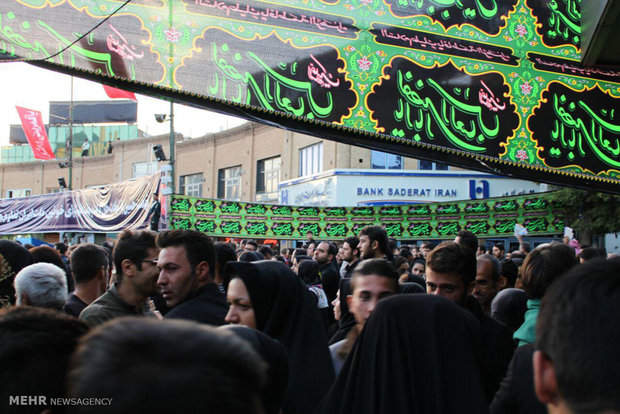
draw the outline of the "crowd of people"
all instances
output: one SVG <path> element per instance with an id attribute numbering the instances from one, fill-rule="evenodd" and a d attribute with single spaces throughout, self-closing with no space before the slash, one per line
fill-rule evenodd
<path id="1" fill-rule="evenodd" d="M 620 260 L 595 247 L 576 250 L 566 242 L 553 242 L 532 248 L 525 242 L 515 252 L 505 252 L 502 243 L 487 251 L 473 233 L 462 230 L 453 241 L 408 245 L 389 238 L 382 226 L 363 227 L 357 236 L 335 241 L 315 241 L 311 233 L 303 247 L 279 251 L 250 239 L 236 243 L 216 242 L 203 233 L 186 230 L 124 230 L 114 243 L 26 247 L 12 241 L 0 240 L 0 410 L 9 413 L 122 413 L 139 412 L 295 414 L 350 413 L 489 413 L 620 414 Z"/>

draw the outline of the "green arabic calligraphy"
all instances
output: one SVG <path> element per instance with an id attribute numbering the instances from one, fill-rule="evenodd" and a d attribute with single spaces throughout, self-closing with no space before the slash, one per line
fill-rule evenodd
<path id="1" fill-rule="evenodd" d="M 428 235 L 430 235 L 431 230 L 430 223 L 426 222 L 424 223 L 415 223 L 410 225 L 408 229 L 409 233 L 413 236 Z"/>
<path id="2" fill-rule="evenodd" d="M 498 221 L 495 226 L 496 231 L 499 233 L 508 233 L 513 231 L 516 221 L 514 220 L 506 220 L 504 221 Z"/>
<path id="3" fill-rule="evenodd" d="M 308 81 L 301 81 L 289 78 L 277 72 L 251 51 L 246 51 L 244 56 L 238 52 L 234 53 L 231 64 L 224 56 L 229 50 L 228 44 L 224 44 L 219 48 L 215 42 L 211 42 L 212 60 L 221 71 L 222 77 L 217 73 L 212 74 L 215 84 L 210 87 L 211 94 L 215 96 L 220 89 L 224 99 L 229 99 L 237 103 L 242 103 L 249 105 L 253 96 L 257 99 L 262 107 L 269 110 L 280 110 L 298 116 L 325 118 L 333 111 L 333 99 L 331 91 L 326 93 L 327 105 L 323 107 L 316 103 L 312 90 L 312 83 Z M 240 72 L 236 66 L 246 67 L 255 65 L 262 69 L 265 76 L 262 85 L 249 70 Z M 308 100 L 309 108 L 306 108 L 305 100 L 300 97 L 294 102 L 286 96 L 287 90 L 293 90 L 304 93 Z M 226 96 L 227 79 L 237 82 L 236 86 L 237 92 L 236 96 Z M 249 87 L 243 103 L 243 93 Z M 244 58 L 248 60 L 250 64 L 243 62 Z"/>
<path id="4" fill-rule="evenodd" d="M 449 141 L 458 147 L 473 152 L 484 152 L 487 147 L 466 142 L 462 138 L 482 144 L 487 139 L 496 139 L 500 131 L 498 115 L 493 115 L 494 126 L 488 127 L 482 118 L 482 107 L 459 101 L 432 79 L 418 79 L 415 83 L 415 90 L 411 88 L 409 82 L 413 81 L 414 76 L 410 70 L 404 74 L 398 70 L 397 75 L 397 86 L 399 94 L 403 99 L 398 99 L 398 109 L 394 112 L 394 116 L 397 121 L 404 121 L 408 129 L 419 132 L 425 130 L 430 140 L 434 138 L 431 128 L 434 120 L 435 124 Z M 429 96 L 421 97 L 418 91 L 422 91 L 427 83 L 442 98 L 438 109 L 437 102 Z M 475 120 L 470 120 L 467 125 L 457 117 L 457 113 L 472 116 Z"/>
<path id="5" fill-rule="evenodd" d="M 266 207 L 262 205 L 247 205 L 246 208 L 247 213 L 252 214 L 264 214 L 266 211 Z"/>
<path id="6" fill-rule="evenodd" d="M 230 234 L 236 234 L 240 233 L 241 229 L 241 226 L 239 222 L 222 222 L 220 226 L 222 232 Z"/>
<path id="7" fill-rule="evenodd" d="M 293 231 L 293 227 L 291 223 L 278 223 L 271 227 L 274 234 L 275 235 L 284 236 L 288 236 L 292 235 Z"/>
<path id="8" fill-rule="evenodd" d="M 555 38 L 560 37 L 565 40 L 569 40 L 576 44 L 578 44 L 581 31 L 581 20 L 580 5 L 578 0 L 552 0 L 547 4 L 552 13 L 549 17 L 548 22 L 551 27 L 547 32 L 548 36 L 551 38 Z M 566 4 L 566 11 L 561 10 L 558 1 L 561 1 Z"/>
<path id="9" fill-rule="evenodd" d="M 609 165 L 620 168 L 620 160 L 616 159 L 620 154 L 620 143 L 618 138 L 607 137 L 603 135 L 608 133 L 620 135 L 620 125 L 614 124 L 602 118 L 584 102 L 580 99 L 577 103 L 568 102 L 568 112 L 562 105 L 567 104 L 567 97 L 563 94 L 559 96 L 553 94 L 553 108 L 558 118 L 554 122 L 551 134 L 552 139 L 561 143 L 564 148 L 576 149 L 582 157 L 587 155 L 584 149 L 584 140 L 594 152 L 598 158 Z M 578 106 L 590 116 L 589 126 L 582 119 L 571 115 L 569 111 L 574 111 Z M 550 154 L 558 157 L 561 152 L 551 149 Z M 574 156 L 571 151 L 568 157 L 571 161 Z"/>
<path id="10" fill-rule="evenodd" d="M 10 12 L 6 14 L 6 19 L 0 14 L 0 33 L 10 43 L 6 43 L 3 39 L 0 43 L 0 53 L 5 53 L 13 56 L 17 56 L 15 46 L 29 50 L 28 54 L 25 56 L 29 59 L 36 57 L 45 56 L 49 56 L 49 53 L 39 41 L 29 42 L 23 36 L 18 33 L 11 27 L 6 24 L 6 22 L 15 19 L 15 13 Z M 21 24 L 22 28 L 30 29 L 30 23 L 26 21 Z"/>
<path id="11" fill-rule="evenodd" d="M 475 234 L 484 234 L 488 232 L 488 228 L 489 226 L 487 222 L 468 222 L 465 228 Z"/>
<path id="12" fill-rule="evenodd" d="M 459 229 L 459 224 L 456 222 L 452 222 L 448 223 L 439 223 L 436 229 L 437 229 L 438 233 L 443 236 L 450 234 L 454 234 L 458 233 Z"/>
<path id="13" fill-rule="evenodd" d="M 171 208 L 173 211 L 177 211 L 182 212 L 191 210 L 190 209 L 190 203 L 188 199 L 173 199 L 171 203 Z"/>
<path id="14" fill-rule="evenodd" d="M 265 223 L 261 222 L 251 222 L 247 224 L 246 228 L 248 232 L 248 233 L 253 235 L 258 234 L 263 235 L 267 233 L 267 227 Z"/>
<path id="15" fill-rule="evenodd" d="M 216 207 L 214 202 L 212 201 L 198 200 L 195 204 L 196 211 L 199 212 L 214 212 Z"/>
<path id="16" fill-rule="evenodd" d="M 190 220 L 188 219 L 175 218 L 172 222 L 172 227 L 176 229 L 187 230 L 189 230 L 191 226 Z"/>
<path id="17" fill-rule="evenodd" d="M 199 220 L 195 222 L 195 229 L 201 232 L 214 232 L 216 227 L 216 225 L 214 221 L 208 220 L 202 221 L 204 220 Z"/>
<path id="18" fill-rule="evenodd" d="M 326 228 L 325 230 L 329 237 L 346 237 L 347 231 L 348 230 L 345 224 L 343 223 L 340 223 L 336 224 L 329 224 Z"/>
<path id="19" fill-rule="evenodd" d="M 543 218 L 538 218 L 533 220 L 524 222 L 524 226 L 531 232 L 538 231 L 542 231 L 546 230 L 548 222 Z"/>

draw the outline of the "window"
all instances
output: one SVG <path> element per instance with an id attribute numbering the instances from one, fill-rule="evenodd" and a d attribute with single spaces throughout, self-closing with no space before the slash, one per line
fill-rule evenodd
<path id="1" fill-rule="evenodd" d="M 202 173 L 195 173 L 197 174 L 186 175 L 180 177 L 180 193 L 186 195 L 196 197 L 202 197 L 202 189 L 204 180 Z"/>
<path id="2" fill-rule="evenodd" d="M 230 200 L 239 201 L 241 196 L 241 180 L 242 170 L 241 166 L 229 167 L 231 168 L 220 169 L 218 172 L 218 198 Z"/>
<path id="3" fill-rule="evenodd" d="M 280 178 L 281 157 L 268 158 L 270 159 L 259 160 L 257 164 L 257 178 L 256 193 L 268 193 L 277 192 Z"/>
<path id="4" fill-rule="evenodd" d="M 6 198 L 12 198 L 27 197 L 31 196 L 31 189 L 11 189 L 6 191 Z"/>
<path id="5" fill-rule="evenodd" d="M 155 173 L 158 169 L 158 164 L 157 160 L 152 162 L 148 162 L 134 163 L 133 166 L 133 178 L 137 178 Z"/>
<path id="6" fill-rule="evenodd" d="M 424 160 L 420 160 L 419 163 L 419 169 L 422 170 L 448 170 L 448 165 L 440 163 L 436 163 L 431 161 Z"/>
<path id="7" fill-rule="evenodd" d="M 399 155 L 396 155 L 378 151 L 371 150 L 371 169 L 403 169 L 403 157 Z"/>
<path id="8" fill-rule="evenodd" d="M 299 150 L 299 176 L 304 176 L 316 174 L 322 171 L 323 157 L 323 142 L 316 144 L 303 148 Z"/>

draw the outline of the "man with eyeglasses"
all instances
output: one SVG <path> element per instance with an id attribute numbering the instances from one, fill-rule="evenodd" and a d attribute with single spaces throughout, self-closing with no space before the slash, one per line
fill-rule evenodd
<path id="1" fill-rule="evenodd" d="M 476 283 L 477 263 L 475 253 L 469 248 L 453 242 L 444 242 L 431 251 L 427 257 L 426 272 L 427 293 L 444 297 L 472 313 L 479 323 L 481 328 L 478 337 L 479 355 L 485 356 L 479 360 L 479 366 L 481 381 L 489 403 L 491 402 L 505 374 L 514 350 L 511 331 L 506 327 L 485 314 L 478 300 L 471 295 Z"/>
<path id="2" fill-rule="evenodd" d="M 87 307 L 80 314 L 80 318 L 92 326 L 96 326 L 108 320 L 124 316 L 144 316 L 155 317 L 154 313 L 150 311 L 147 301 L 150 296 L 158 295 L 157 280 L 159 273 L 157 266 L 159 251 L 155 241 L 158 233 L 148 230 L 137 231 L 131 230 L 125 230 L 119 236 L 113 251 L 113 260 L 116 271 L 116 281 L 110 289 Z"/>

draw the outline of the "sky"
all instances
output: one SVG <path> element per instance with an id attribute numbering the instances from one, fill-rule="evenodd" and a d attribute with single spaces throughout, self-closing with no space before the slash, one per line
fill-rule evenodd
<path id="1" fill-rule="evenodd" d="M 20 120 L 15 105 L 42 112 L 44 123 L 49 123 L 49 101 L 69 101 L 71 97 L 71 76 L 43 69 L 24 63 L 0 63 L 0 146 L 9 145 L 9 132 L 11 124 L 19 124 Z M 245 121 L 241 119 L 194 108 L 176 103 L 174 107 L 175 129 L 186 137 L 199 137 L 210 132 L 216 132 L 239 125 Z M 165 134 L 169 132 L 169 123 L 157 123 L 154 117 L 156 113 L 169 114 L 169 102 L 136 93 L 138 103 L 138 128 L 152 135 Z M 111 100 L 105 93 L 101 84 L 74 77 L 73 90 L 73 100 Z"/>

